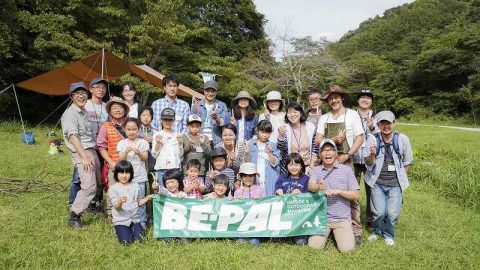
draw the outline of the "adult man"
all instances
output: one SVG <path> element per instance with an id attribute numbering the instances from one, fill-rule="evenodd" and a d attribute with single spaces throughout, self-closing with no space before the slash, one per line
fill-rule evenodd
<path id="1" fill-rule="evenodd" d="M 176 115 L 175 121 L 172 127 L 175 133 L 180 134 L 186 133 L 188 131 L 187 126 L 187 122 L 190 111 L 188 103 L 176 97 L 179 84 L 178 80 L 172 76 L 167 76 L 163 78 L 162 83 L 165 93 L 165 97 L 157 100 L 152 103 L 152 108 L 154 112 L 152 124 L 153 128 L 158 130 L 161 129 L 160 116 L 164 108 L 170 108 L 174 110 Z"/>
<path id="2" fill-rule="evenodd" d="M 229 112 L 225 103 L 216 99 L 216 97 L 218 90 L 218 85 L 215 81 L 211 80 L 204 83 L 204 95 L 205 99 L 198 102 L 192 104 L 191 112 L 201 117 L 202 123 L 202 134 L 208 137 L 211 143 L 211 147 L 221 142 L 221 138 L 222 128 L 224 125 L 224 120 Z"/>
<path id="3" fill-rule="evenodd" d="M 355 173 L 358 182 L 360 183 L 361 176 L 365 174 L 366 168 L 364 161 L 365 159 L 365 154 L 366 146 L 370 144 L 375 141 L 374 133 L 378 132 L 377 126 L 373 119 L 375 113 L 372 109 L 373 99 L 373 92 L 369 89 L 361 89 L 358 93 L 357 98 L 358 106 L 357 111 L 359 115 L 362 122 L 362 126 L 365 134 L 365 139 L 360 149 L 354 156 L 353 161 Z M 371 224 L 370 196 L 370 187 L 365 184 L 366 200 L 367 198 L 366 207 L 367 226 L 371 228 Z"/>
<path id="4" fill-rule="evenodd" d="M 339 154 L 338 159 L 339 163 L 348 165 L 353 168 L 352 160 L 355 154 L 360 148 L 364 140 L 364 133 L 358 113 L 353 110 L 344 107 L 344 101 L 345 93 L 343 89 L 336 85 L 330 85 L 326 90 L 323 99 L 327 101 L 331 111 L 321 116 L 318 123 L 316 138 L 317 145 L 325 138 L 332 139 L 335 143 Z M 357 244 L 362 243 L 362 226 L 360 218 L 360 206 L 357 200 L 352 203 L 352 222 L 353 230 Z"/>
<path id="5" fill-rule="evenodd" d="M 96 140 L 97 135 L 100 128 L 103 123 L 108 120 L 108 115 L 106 111 L 106 103 L 102 101 L 104 96 L 105 96 L 108 84 L 106 80 L 97 77 L 90 82 L 90 86 L 89 90 L 91 94 L 91 99 L 88 99 L 85 105 L 85 110 L 87 111 L 88 119 L 90 123 L 93 134 Z M 69 200 L 69 204 L 71 205 L 75 199 L 77 194 L 80 189 L 80 182 L 78 176 L 78 172 L 75 168 L 74 170 L 70 187 Z M 89 208 L 89 212 L 99 208 L 103 195 L 103 187 L 101 181 L 97 182 L 97 191 L 96 195 Z M 100 165 L 102 168 L 104 160 L 97 151 L 97 155 L 99 156 Z"/>
<path id="6" fill-rule="evenodd" d="M 367 166 L 367 171 L 365 177 L 365 181 L 371 188 L 371 196 L 370 200 L 373 219 L 373 229 L 372 234 L 367 239 L 371 241 L 383 236 L 386 244 L 390 246 L 394 245 L 395 227 L 399 217 L 403 199 L 402 192 L 409 186 L 408 175 L 409 168 L 413 161 L 412 149 L 408 137 L 401 133 L 395 132 L 395 115 L 389 111 L 382 111 L 375 116 L 380 132 L 376 134 L 376 142 L 369 146 L 369 152 L 365 162 Z"/>
<path id="7" fill-rule="evenodd" d="M 311 122 L 312 123 L 316 126 L 318 125 L 318 122 L 322 114 L 322 110 L 321 107 L 323 103 L 322 99 L 321 98 L 321 92 L 319 89 L 315 88 L 310 88 L 308 91 L 308 99 L 309 109 L 307 113 L 308 114 L 307 121 Z"/>
<path id="8" fill-rule="evenodd" d="M 338 249 L 342 252 L 352 251 L 355 247 L 355 240 L 351 224 L 351 217 L 350 202 L 359 199 L 359 187 L 352 170 L 349 166 L 341 164 L 337 161 L 338 154 L 335 142 L 329 139 L 325 139 L 320 144 L 320 157 L 322 164 L 314 168 L 311 173 L 308 187 L 311 192 L 316 192 L 323 188 L 327 197 L 327 230 L 326 235 L 313 235 L 308 238 L 308 245 L 313 248 L 320 249 L 325 247 L 330 232 L 333 232 L 334 238 L 337 244 Z"/>
<path id="9" fill-rule="evenodd" d="M 81 220 L 81 215 L 87 208 L 95 195 L 97 179 L 100 179 L 100 164 L 95 149 L 95 138 L 88 120 L 88 114 L 85 107 L 88 97 L 87 89 L 83 82 L 78 82 L 70 84 L 70 97 L 73 103 L 64 113 L 61 119 L 61 123 L 66 145 L 71 152 L 72 161 L 78 172 L 80 180 L 80 190 L 77 194 L 75 199 L 71 207 L 70 217 L 68 224 L 75 228 L 80 228 L 84 226 Z"/>

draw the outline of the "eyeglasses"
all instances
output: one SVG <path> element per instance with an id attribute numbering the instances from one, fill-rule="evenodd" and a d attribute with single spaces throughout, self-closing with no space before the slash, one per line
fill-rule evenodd
<path id="1" fill-rule="evenodd" d="M 88 94 L 88 93 L 84 91 L 79 91 L 81 92 L 74 92 L 72 95 L 76 97 L 80 97 L 87 96 Z"/>

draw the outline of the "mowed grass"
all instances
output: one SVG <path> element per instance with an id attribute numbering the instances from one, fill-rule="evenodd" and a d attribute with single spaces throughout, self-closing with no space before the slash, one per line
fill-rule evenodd
<path id="1" fill-rule="evenodd" d="M 87 230 L 73 230 L 67 226 L 67 190 L 26 193 L 16 196 L 0 194 L 0 269 L 29 268 L 94 269 L 130 269 L 134 268 L 151 269 L 316 269 L 320 268 L 339 269 L 353 268 L 401 269 L 475 269 L 480 259 L 480 215 L 477 207 L 471 200 L 479 200 L 478 193 L 472 199 L 466 190 L 478 186 L 478 165 L 469 159 L 480 154 L 480 133 L 450 130 L 450 129 L 399 126 L 399 130 L 406 133 L 413 143 L 416 161 L 412 171 L 411 187 L 405 192 L 403 209 L 397 228 L 396 246 L 388 248 L 381 240 L 364 244 L 349 254 L 340 254 L 331 243 L 322 251 L 285 244 L 266 243 L 257 248 L 227 240 L 202 240 L 187 244 L 175 243 L 169 244 L 153 239 L 151 229 L 145 242 L 126 247 L 120 246 L 112 232 L 112 226 L 106 223 L 102 216 L 87 214 L 84 219 L 89 225 Z M 1 156 L 0 177 L 29 179 L 44 171 L 53 173 L 43 180 L 53 185 L 58 182 L 63 186 L 68 186 L 72 166 L 69 155 L 48 156 L 46 141 L 47 128 L 36 130 L 37 145 L 27 146 L 20 142 L 20 126 L 13 124 L 0 124 Z M 449 152 L 455 156 L 453 164 L 448 156 Z M 465 146 L 469 146 L 469 153 L 464 153 Z M 455 180 L 455 184 L 449 187 L 448 182 Z"/>

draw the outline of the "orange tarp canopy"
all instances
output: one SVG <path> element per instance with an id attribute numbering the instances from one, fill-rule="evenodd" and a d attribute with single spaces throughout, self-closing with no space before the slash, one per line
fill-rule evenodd
<path id="1" fill-rule="evenodd" d="M 133 65 L 111 53 L 104 51 L 103 56 L 101 50 L 77 61 L 47 72 L 16 84 L 18 87 L 46 95 L 69 95 L 69 85 L 74 82 L 82 81 L 88 86 L 92 79 L 98 77 L 102 77 L 102 62 L 103 64 L 103 78 L 110 82 L 122 76 L 127 73 L 132 73 L 158 87 L 162 88 L 161 80 L 165 76 L 147 65 Z M 178 91 L 178 95 L 203 99 L 203 95 L 184 85 L 180 85 Z"/>

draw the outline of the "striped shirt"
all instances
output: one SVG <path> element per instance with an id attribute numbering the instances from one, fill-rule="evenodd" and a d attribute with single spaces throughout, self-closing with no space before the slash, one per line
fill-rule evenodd
<path id="1" fill-rule="evenodd" d="M 225 168 L 220 171 L 220 174 L 224 174 L 228 176 L 229 183 L 228 184 L 229 192 L 233 192 L 233 190 L 235 179 L 234 171 L 230 168 Z M 203 193 L 209 193 L 213 191 L 214 179 L 210 179 L 208 176 L 211 171 L 213 171 L 215 170 L 211 170 L 209 171 L 208 171 L 205 177 L 205 192 Z"/>
<path id="2" fill-rule="evenodd" d="M 357 182 L 351 167 L 336 162 L 331 170 L 333 170 L 331 173 L 322 165 L 316 167 L 311 171 L 310 179 L 316 183 L 323 181 L 325 185 L 325 190 L 331 189 L 335 189 L 347 191 L 359 190 L 360 188 Z M 331 222 L 345 220 L 351 220 L 351 214 L 350 201 L 338 195 L 337 195 L 327 197 L 327 212 L 328 222 Z"/>
<path id="3" fill-rule="evenodd" d="M 178 98 L 173 101 L 168 100 L 166 97 L 157 100 L 152 103 L 153 115 L 153 119 L 151 125 L 154 129 L 161 130 L 161 114 L 162 110 L 168 107 L 175 111 L 175 121 L 172 127 L 175 133 L 182 134 L 186 133 L 188 131 L 187 126 L 187 122 L 190 109 L 188 103 Z"/>

